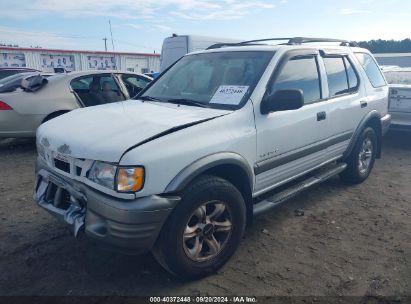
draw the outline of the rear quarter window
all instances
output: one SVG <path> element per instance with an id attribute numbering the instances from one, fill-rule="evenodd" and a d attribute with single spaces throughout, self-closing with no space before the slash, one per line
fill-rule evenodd
<path id="1" fill-rule="evenodd" d="M 366 53 L 355 53 L 355 55 L 358 60 L 365 71 L 373 87 L 380 87 L 386 85 L 386 82 L 379 67 L 376 62 L 371 55 L 370 55 Z"/>

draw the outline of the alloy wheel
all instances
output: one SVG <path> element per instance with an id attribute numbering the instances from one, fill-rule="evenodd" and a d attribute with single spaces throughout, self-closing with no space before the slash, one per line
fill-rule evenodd
<path id="1" fill-rule="evenodd" d="M 230 211 L 226 204 L 220 201 L 210 201 L 203 204 L 194 211 L 187 222 L 183 235 L 183 245 L 185 254 L 192 260 L 196 262 L 203 262 L 214 258 L 221 252 L 227 243 L 231 235 L 232 229 L 232 221 Z"/>
<path id="2" fill-rule="evenodd" d="M 364 140 L 361 147 L 358 160 L 358 167 L 360 174 L 364 175 L 368 172 L 372 160 L 373 152 L 373 144 L 371 139 L 367 137 Z"/>

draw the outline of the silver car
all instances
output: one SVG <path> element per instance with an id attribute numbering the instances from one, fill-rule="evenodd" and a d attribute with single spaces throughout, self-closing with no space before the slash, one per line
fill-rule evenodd
<path id="1" fill-rule="evenodd" d="M 390 129 L 394 130 L 403 131 L 411 131 L 411 68 L 405 68 L 393 67 L 383 71 L 388 82 L 390 87 L 389 109 L 392 119 Z"/>
<path id="2" fill-rule="evenodd" d="M 126 100 L 134 97 L 153 79 L 144 75 L 131 72 L 109 71 L 82 71 L 51 76 L 47 78 L 40 75 L 32 76 L 23 79 L 19 88 L 15 89 L 11 92 L 0 93 L 0 138 L 15 137 L 34 137 L 36 133 L 36 129 L 44 122 L 77 108 L 86 107 Z"/>

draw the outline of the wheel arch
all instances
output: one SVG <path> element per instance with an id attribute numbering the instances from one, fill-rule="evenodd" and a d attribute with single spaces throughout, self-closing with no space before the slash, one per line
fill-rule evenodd
<path id="1" fill-rule="evenodd" d="M 43 124 L 44 123 L 52 119 L 69 112 L 71 110 L 59 110 L 55 111 L 49 114 L 43 119 L 41 123 Z"/>
<path id="2" fill-rule="evenodd" d="M 243 197 L 246 204 L 247 214 L 247 223 L 251 223 L 253 211 L 252 191 L 254 184 L 254 176 L 252 170 L 245 159 L 239 154 L 231 152 L 223 152 L 210 155 L 202 158 L 192 163 L 179 172 L 168 185 L 166 188 L 165 193 L 176 193 L 180 192 L 192 181 L 200 175 L 208 174 L 220 177 L 230 182 L 239 190 Z"/>
<path id="3" fill-rule="evenodd" d="M 353 149 L 361 134 L 366 127 L 371 127 L 375 130 L 377 137 L 377 152 L 376 157 L 379 158 L 381 157 L 382 137 L 381 115 L 377 111 L 373 110 L 366 115 L 361 121 L 354 134 L 345 153 L 343 158 L 345 159 L 349 158 Z"/>

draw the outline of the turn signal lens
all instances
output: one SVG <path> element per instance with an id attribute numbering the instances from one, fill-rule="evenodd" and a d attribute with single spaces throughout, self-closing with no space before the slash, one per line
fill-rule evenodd
<path id="1" fill-rule="evenodd" d="M 0 101 L 0 110 L 13 110 L 12 107 L 9 106 L 9 105 L 2 101 Z"/>
<path id="2" fill-rule="evenodd" d="M 119 167 L 117 174 L 117 190 L 120 192 L 135 192 L 139 191 L 143 188 L 144 180 L 144 167 L 133 167 L 123 168 Z"/>

